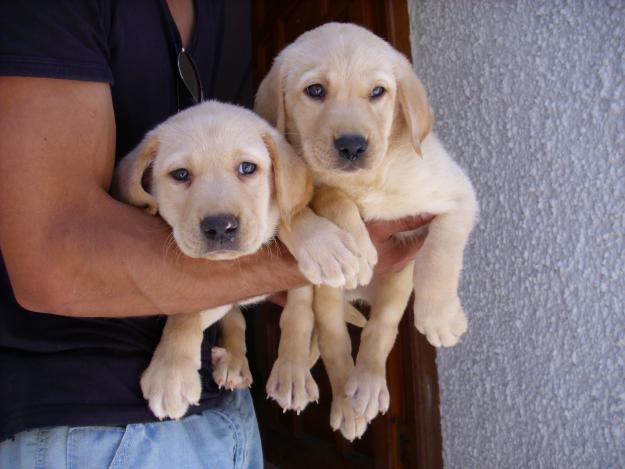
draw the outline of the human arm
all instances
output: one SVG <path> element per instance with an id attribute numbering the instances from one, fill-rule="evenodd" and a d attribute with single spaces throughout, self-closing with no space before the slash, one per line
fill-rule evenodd
<path id="1" fill-rule="evenodd" d="M 27 309 L 71 316 L 104 316 L 113 317 L 192 312 L 271 292 L 303 285 L 306 281 L 299 273 L 294 259 L 281 247 L 264 248 L 258 253 L 235 261 L 211 262 L 187 258 L 168 242 L 170 230 L 163 221 L 114 200 L 108 193 L 114 163 L 115 125 L 109 85 L 101 83 L 39 78 L 1 77 L 0 86 L 0 247 L 16 298 Z"/>
<path id="2" fill-rule="evenodd" d="M 430 214 L 424 213 L 418 215 L 406 217 L 395 220 L 377 220 L 366 223 L 367 229 L 372 242 L 376 247 L 378 255 L 378 262 L 374 269 L 374 275 L 382 276 L 387 274 L 401 272 L 405 266 L 415 258 L 425 239 L 425 235 L 421 235 L 409 238 L 398 239 L 394 235 L 400 232 L 406 232 L 415 230 L 429 224 L 435 217 Z"/>

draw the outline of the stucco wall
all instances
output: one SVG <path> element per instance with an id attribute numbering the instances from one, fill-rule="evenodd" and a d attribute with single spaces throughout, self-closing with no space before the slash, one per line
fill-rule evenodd
<path id="1" fill-rule="evenodd" d="M 429 94 L 437 117 L 436 131 L 469 174 L 477 189 L 482 215 L 467 250 L 461 295 L 470 318 L 470 330 L 459 346 L 438 352 L 445 464 L 451 468 L 553 467 L 564 468 L 625 467 L 625 1 L 502 1 L 410 0 L 413 60 Z"/>

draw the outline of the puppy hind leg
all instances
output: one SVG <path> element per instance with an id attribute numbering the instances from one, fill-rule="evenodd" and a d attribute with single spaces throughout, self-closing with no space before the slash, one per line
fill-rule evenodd
<path id="1" fill-rule="evenodd" d="M 294 410 L 299 414 L 311 401 L 318 401 L 319 395 L 319 390 L 310 372 L 310 356 L 314 351 L 313 335 L 314 315 L 312 308 L 313 296 L 313 286 L 307 286 L 291 290 L 287 294 L 287 301 L 280 318 L 281 335 L 279 343 L 278 356 L 274 364 L 266 386 L 268 396 L 275 400 L 284 410 Z"/>
<path id="2" fill-rule="evenodd" d="M 354 411 L 359 415 L 363 415 L 370 422 L 378 413 L 385 413 L 391 403 L 386 380 L 386 361 L 395 341 L 398 330 L 398 326 L 407 304 L 413 287 L 412 276 L 413 264 L 411 263 L 400 272 L 374 280 L 370 287 L 374 289 L 370 316 L 363 330 L 356 365 L 345 386 L 345 394 L 350 397 Z"/>
<path id="3" fill-rule="evenodd" d="M 220 322 L 222 332 L 221 339 L 221 347 L 213 347 L 211 353 L 211 358 L 213 369 L 213 377 L 218 386 L 232 390 L 238 388 L 243 388 L 250 387 L 252 383 L 252 378 L 248 362 L 246 356 L 246 348 L 245 333 L 246 325 L 244 316 L 238 306 L 233 306 Z"/>
<path id="4" fill-rule="evenodd" d="M 353 410 L 350 401 L 344 391 L 346 381 L 352 371 L 354 366 L 351 354 L 351 341 L 345 322 L 345 298 L 342 290 L 324 286 L 315 288 L 314 303 L 315 323 L 318 334 L 319 348 L 331 385 L 333 396 L 330 419 L 330 425 L 335 430 L 340 430 L 344 437 L 351 441 L 362 436 L 367 426 L 365 418 L 356 414 Z"/>

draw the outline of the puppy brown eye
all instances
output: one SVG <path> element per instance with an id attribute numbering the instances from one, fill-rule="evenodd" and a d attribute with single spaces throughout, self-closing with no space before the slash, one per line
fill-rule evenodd
<path id="1" fill-rule="evenodd" d="M 320 84 L 313 84 L 305 88 L 305 93 L 311 98 L 320 100 L 324 98 L 326 93 L 326 91 L 324 87 Z"/>
<path id="2" fill-rule="evenodd" d="M 374 99 L 377 98 L 378 98 L 385 94 L 386 90 L 384 87 L 380 86 L 375 86 L 377 87 L 374 87 L 370 94 L 370 97 Z"/>
<path id="3" fill-rule="evenodd" d="M 188 182 L 190 179 L 190 175 L 189 171 L 183 168 L 180 168 L 170 172 L 171 177 L 177 181 L 184 182 Z"/>
<path id="4" fill-rule="evenodd" d="M 252 174 L 256 171 L 257 167 L 256 164 L 248 162 L 244 162 L 240 164 L 239 169 L 239 174 L 244 175 L 248 175 Z"/>

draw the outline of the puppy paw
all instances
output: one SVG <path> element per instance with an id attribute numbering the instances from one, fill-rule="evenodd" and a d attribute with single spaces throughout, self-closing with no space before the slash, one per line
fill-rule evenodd
<path id="1" fill-rule="evenodd" d="M 285 360 L 278 358 L 274 364 L 266 386 L 266 390 L 268 397 L 274 399 L 284 411 L 293 410 L 298 414 L 305 409 L 310 402 L 317 402 L 319 398 L 319 392 L 318 387 L 311 374 L 308 366 L 293 361 Z"/>
<path id="2" fill-rule="evenodd" d="M 423 303 L 416 301 L 414 305 L 415 321 L 415 326 L 420 332 L 426 336 L 428 341 L 435 347 L 450 347 L 457 344 L 461 336 L 467 332 L 468 326 L 468 321 L 461 305 L 460 301 L 457 297 L 447 303 L 433 304 Z"/>
<path id="3" fill-rule="evenodd" d="M 334 431 L 339 430 L 344 437 L 351 442 L 363 435 L 366 429 L 368 424 L 366 419 L 363 415 L 359 415 L 353 410 L 351 400 L 345 395 L 335 397 L 332 402 L 330 420 L 330 425 Z"/>
<path id="4" fill-rule="evenodd" d="M 221 347 L 213 347 L 211 351 L 211 359 L 213 370 L 213 379 L 220 388 L 225 388 L 231 390 L 239 388 L 249 388 L 253 382 L 247 359 L 244 355 L 238 356 Z"/>
<path id="5" fill-rule="evenodd" d="M 351 284 L 347 284 L 346 288 L 350 289 L 369 284 L 373 276 L 373 269 L 377 263 L 378 257 L 377 251 L 370 239 L 367 232 L 366 235 L 360 237 L 357 241 L 359 266 L 358 275 Z"/>
<path id="6" fill-rule="evenodd" d="M 149 406 L 155 416 L 161 419 L 165 418 L 178 419 L 184 416 L 190 405 L 198 405 L 201 395 L 202 386 L 196 361 L 189 357 L 178 357 L 170 360 L 160 359 L 155 356 L 141 378 L 140 383 L 144 398 L 149 401 Z"/>
<path id="7" fill-rule="evenodd" d="M 332 223 L 326 220 L 317 227 L 295 246 L 291 248 L 291 252 L 298 261 L 298 266 L 303 275 L 314 285 L 325 285 L 338 288 L 357 281 L 361 263 L 358 247 L 352 235 L 340 229 Z"/>
<path id="8" fill-rule="evenodd" d="M 364 416 L 368 423 L 380 413 L 385 414 L 389 407 L 390 398 L 384 371 L 378 372 L 361 367 L 357 365 L 352 372 L 345 385 L 345 393 L 350 398 L 352 407 L 357 415 Z"/>

